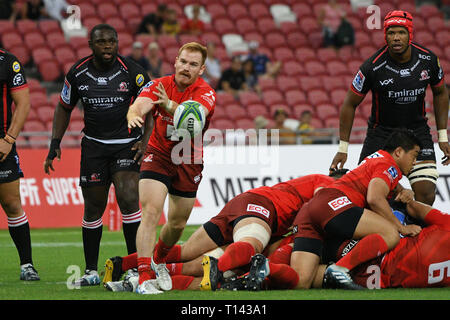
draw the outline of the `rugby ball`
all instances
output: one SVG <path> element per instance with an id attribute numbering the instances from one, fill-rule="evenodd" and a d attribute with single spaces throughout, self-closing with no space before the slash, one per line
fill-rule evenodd
<path id="1" fill-rule="evenodd" d="M 183 102 L 176 108 L 173 119 L 175 128 L 179 134 L 183 135 L 183 130 L 185 130 L 190 134 L 191 138 L 196 136 L 201 133 L 205 125 L 205 114 L 203 106 L 198 102 L 192 100 L 188 100 Z"/>

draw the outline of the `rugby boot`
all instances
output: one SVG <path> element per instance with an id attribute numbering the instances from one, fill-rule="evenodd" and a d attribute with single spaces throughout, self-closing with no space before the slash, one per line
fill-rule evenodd
<path id="1" fill-rule="evenodd" d="M 230 278 L 226 279 L 222 282 L 221 283 L 220 289 L 222 290 L 239 291 L 243 290 L 247 290 L 248 279 L 248 275 L 247 275 L 239 277 L 235 276 L 234 276 Z"/>
<path id="2" fill-rule="evenodd" d="M 96 270 L 92 270 L 86 269 L 84 274 L 80 279 L 76 280 L 73 282 L 73 286 L 77 287 L 88 286 L 92 286 L 99 285 L 101 281 L 97 271 Z"/>
<path id="3" fill-rule="evenodd" d="M 172 289 L 172 280 L 170 276 L 169 271 L 167 268 L 165 263 L 157 264 L 154 261 L 152 257 L 151 263 L 151 267 L 154 272 L 155 272 L 156 276 L 156 280 L 160 289 L 164 291 L 168 291 Z"/>
<path id="4" fill-rule="evenodd" d="M 147 295 L 156 294 L 160 294 L 164 292 L 160 290 L 159 289 L 156 279 L 151 279 L 145 281 L 141 284 L 137 286 L 135 292 L 139 294 Z"/>
<path id="5" fill-rule="evenodd" d="M 343 289 L 350 290 L 363 290 L 363 287 L 353 282 L 352 278 L 349 274 L 349 270 L 346 268 L 338 266 L 335 264 L 330 264 L 326 269 L 324 274 L 323 283 L 323 288 Z"/>
<path id="6" fill-rule="evenodd" d="M 267 258 L 261 254 L 257 254 L 252 257 L 250 264 L 250 269 L 249 273 L 247 277 L 247 289 L 250 291 L 258 291 L 262 289 L 262 284 L 264 280 L 270 273 L 269 263 Z"/>
<path id="7" fill-rule="evenodd" d="M 122 268 L 122 259 L 120 256 L 116 256 L 108 259 L 105 262 L 105 266 L 104 264 L 105 269 L 102 281 L 102 282 L 104 286 L 107 282 L 115 281 L 119 281 L 123 273 Z"/>
<path id="8" fill-rule="evenodd" d="M 21 265 L 20 280 L 29 281 L 36 281 L 40 280 L 40 278 L 36 270 L 33 266 L 33 265 L 29 263 L 22 266 Z"/>
<path id="9" fill-rule="evenodd" d="M 218 288 L 219 282 L 223 279 L 222 272 L 218 268 L 218 259 L 210 256 L 205 255 L 202 260 L 203 274 L 203 278 L 200 284 L 200 290 L 205 291 L 214 291 Z"/>

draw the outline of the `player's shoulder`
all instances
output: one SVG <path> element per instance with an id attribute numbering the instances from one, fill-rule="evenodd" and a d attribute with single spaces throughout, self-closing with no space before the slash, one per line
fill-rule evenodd
<path id="1" fill-rule="evenodd" d="M 202 78 L 199 77 L 197 80 L 196 87 L 197 90 L 199 90 L 207 92 L 211 92 L 215 94 L 215 90 L 211 87 L 209 83 Z"/>
<path id="2" fill-rule="evenodd" d="M 438 58 L 436 54 L 431 50 L 417 43 L 413 42 L 411 43 L 412 49 L 412 54 L 413 54 L 417 55 L 419 59 L 424 60 L 430 61 L 434 60 Z"/>
<path id="3" fill-rule="evenodd" d="M 130 72 L 137 73 L 144 73 L 146 72 L 144 68 L 138 63 L 129 57 L 121 56 L 123 55 L 118 55 L 117 58 L 119 62 L 123 65 L 125 69 L 129 70 Z"/>
<path id="4" fill-rule="evenodd" d="M 383 46 L 383 47 L 379 49 L 375 52 L 367 59 L 364 61 L 363 66 L 375 71 L 380 66 L 385 64 L 388 54 L 387 46 Z"/>
<path id="5" fill-rule="evenodd" d="M 91 55 L 87 56 L 84 57 L 76 61 L 71 67 L 67 73 L 65 77 L 70 76 L 77 74 L 83 70 L 86 70 L 88 63 L 93 57 L 92 53 Z"/>
<path id="6" fill-rule="evenodd" d="M 18 72 L 21 70 L 21 63 L 17 57 L 12 53 L 2 48 L 0 48 L 0 61 L 4 61 L 9 67 L 10 65 L 13 70 L 13 71 Z"/>

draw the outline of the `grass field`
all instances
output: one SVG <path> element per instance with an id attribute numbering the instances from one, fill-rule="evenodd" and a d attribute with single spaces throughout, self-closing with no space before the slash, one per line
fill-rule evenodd
<path id="1" fill-rule="evenodd" d="M 83 272 L 84 264 L 81 234 L 81 228 L 70 228 L 66 229 L 40 229 L 31 231 L 34 263 L 42 281 L 32 282 L 19 281 L 19 260 L 16 250 L 7 230 L 0 230 L 0 300 L 180 300 L 203 300 L 221 300 L 225 301 L 240 300 L 400 300 L 443 300 L 450 301 L 450 288 L 430 289 L 396 289 L 359 291 L 355 292 L 339 290 L 320 290 L 316 289 L 305 291 L 291 290 L 287 291 L 237 292 L 218 291 L 214 292 L 186 291 L 171 291 L 157 296 L 142 296 L 132 293 L 114 293 L 107 291 L 101 286 L 76 289 L 68 289 L 66 282 L 78 269 Z M 103 233 L 99 261 L 99 271 L 102 270 L 105 259 L 112 256 L 126 254 L 126 250 L 122 232 L 109 232 L 105 226 Z M 181 240 L 186 240 L 198 226 L 188 226 Z"/>

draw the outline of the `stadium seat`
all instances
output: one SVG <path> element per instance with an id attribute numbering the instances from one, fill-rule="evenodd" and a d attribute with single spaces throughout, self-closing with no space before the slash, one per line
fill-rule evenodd
<path id="1" fill-rule="evenodd" d="M 340 106 L 343 102 L 347 93 L 348 90 L 344 89 L 335 89 L 331 91 L 330 95 L 331 101 L 334 105 L 338 105 Z"/>
<path id="2" fill-rule="evenodd" d="M 57 32 L 62 32 L 62 30 L 60 26 L 58 21 L 54 20 L 41 20 L 39 21 L 38 22 L 38 27 L 41 32 L 45 35 L 52 34 L 50 33 Z"/>
<path id="3" fill-rule="evenodd" d="M 46 88 L 42 86 L 41 87 L 40 81 L 34 78 L 27 78 L 27 83 L 29 87 L 30 91 L 30 93 L 33 93 L 38 92 L 42 94 L 46 94 Z"/>
<path id="4" fill-rule="evenodd" d="M 296 22 L 297 18 L 296 14 L 292 11 L 289 5 L 280 3 L 275 3 L 277 4 L 271 4 L 269 10 L 274 20 L 278 26 L 283 22 Z"/>
<path id="5" fill-rule="evenodd" d="M 255 41 L 259 43 L 260 44 L 264 43 L 264 39 L 263 35 L 257 31 L 256 31 L 254 32 L 244 33 L 243 36 L 245 41 L 249 42 L 251 41 Z"/>
<path id="6" fill-rule="evenodd" d="M 44 61 L 53 60 L 54 58 L 53 52 L 47 47 L 42 47 L 31 51 L 33 52 L 31 53 L 33 60 L 33 62 L 37 65 Z"/>
<path id="7" fill-rule="evenodd" d="M 295 55 L 298 61 L 302 61 L 304 63 L 309 60 L 317 58 L 315 50 L 311 48 L 304 46 L 306 47 L 300 47 L 295 50 Z"/>
<path id="8" fill-rule="evenodd" d="M 363 62 L 363 60 L 356 59 L 358 60 L 353 60 L 348 62 L 347 64 L 348 68 L 348 71 L 353 75 L 357 74 L 356 73 L 359 69 Z"/>
<path id="9" fill-rule="evenodd" d="M 250 15 L 253 19 L 258 20 L 263 18 L 267 18 L 267 17 L 272 19 L 271 13 L 270 12 L 266 4 L 257 2 L 249 5 L 249 10 L 248 10 Z"/>
<path id="10" fill-rule="evenodd" d="M 227 17 L 228 15 L 226 8 L 222 3 L 218 2 L 214 3 L 211 3 L 206 5 L 206 9 L 207 11 L 210 15 L 212 20 Z"/>
<path id="11" fill-rule="evenodd" d="M 22 35 L 23 36 L 31 32 L 40 32 L 40 30 L 38 28 L 37 22 L 33 20 L 25 19 L 21 19 L 23 20 L 17 20 L 16 23 L 16 28 Z"/>
<path id="12" fill-rule="evenodd" d="M 262 18 L 258 18 L 256 22 L 258 29 L 259 33 L 260 31 L 262 35 L 266 35 L 268 33 L 273 32 L 277 32 L 279 31 L 278 28 L 275 23 L 271 17 L 260 17 Z"/>
<path id="13" fill-rule="evenodd" d="M 219 44 L 221 44 L 221 37 L 215 32 L 205 32 L 200 35 L 201 39 L 201 42 L 204 44 L 210 43 L 210 42 L 215 44 L 216 46 Z"/>
<path id="14" fill-rule="evenodd" d="M 301 114 L 305 111 L 310 111 L 313 115 L 315 111 L 314 109 L 311 105 L 307 104 L 298 104 L 291 107 L 293 113 L 291 116 L 297 119 L 300 119 Z"/>
<path id="15" fill-rule="evenodd" d="M 435 33 L 435 39 L 437 39 L 441 45 L 445 46 L 450 45 L 450 30 L 440 30 Z"/>
<path id="16" fill-rule="evenodd" d="M 62 47 L 67 47 L 71 48 L 71 46 L 66 40 L 64 36 L 61 32 L 62 31 L 58 31 L 56 32 L 52 32 L 46 35 L 46 43 L 50 49 L 55 50 Z"/>
<path id="17" fill-rule="evenodd" d="M 298 22 L 284 21 L 279 24 L 279 29 L 282 33 L 286 35 L 292 32 L 301 32 L 298 26 Z"/>
<path id="18" fill-rule="evenodd" d="M 235 123 L 236 128 L 241 129 L 248 130 L 246 129 L 251 129 L 255 127 L 254 122 L 255 121 L 249 118 L 242 118 L 236 120 Z"/>
<path id="19" fill-rule="evenodd" d="M 46 41 L 43 35 L 38 31 L 33 31 L 35 32 L 30 32 L 24 35 L 24 43 L 30 51 L 31 50 L 48 46 Z"/>
<path id="20" fill-rule="evenodd" d="M 7 49 L 18 58 L 22 65 L 26 65 L 31 61 L 31 57 L 30 52 L 26 46 L 21 45 L 17 45 L 9 48 Z"/>
<path id="21" fill-rule="evenodd" d="M 258 94 L 254 92 L 249 91 L 246 91 L 239 93 L 239 99 L 242 105 L 245 107 L 251 104 L 256 104 L 261 103 L 261 100 Z"/>
<path id="22" fill-rule="evenodd" d="M 237 29 L 238 31 L 239 29 L 240 34 L 244 34 L 252 32 L 257 32 L 257 26 L 254 20 L 251 19 L 247 17 L 243 17 L 238 19 L 235 21 Z"/>
<path id="23" fill-rule="evenodd" d="M 240 34 L 234 33 L 230 33 L 222 35 L 222 42 L 226 49 L 228 53 L 232 56 L 233 56 L 232 52 L 242 50 L 248 49 L 248 47 L 243 38 Z"/>
<path id="24" fill-rule="evenodd" d="M 346 64 L 340 61 L 331 61 L 326 63 L 326 68 L 329 75 L 336 76 L 349 74 L 349 72 L 348 68 Z"/>
<path id="25" fill-rule="evenodd" d="M 92 54 L 92 50 L 88 47 L 81 47 L 80 49 L 76 50 L 76 60 L 79 60 Z"/>
<path id="26" fill-rule="evenodd" d="M 248 17 L 249 14 L 246 6 L 242 3 L 231 3 L 227 8 L 227 14 L 230 19 L 235 20 L 242 18 L 244 18 Z"/>
<path id="27" fill-rule="evenodd" d="M 79 5 L 81 13 L 82 13 L 82 20 L 87 19 L 91 17 L 96 17 L 97 15 L 97 11 L 96 7 L 91 3 L 93 2 L 84 2 Z"/>
<path id="28" fill-rule="evenodd" d="M 235 124 L 234 121 L 227 119 L 218 119 L 212 121 L 210 127 L 212 128 L 221 129 L 219 130 L 231 129 L 235 128 Z"/>
<path id="29" fill-rule="evenodd" d="M 372 43 L 377 49 L 382 47 L 386 44 L 385 41 L 384 34 L 382 30 L 371 30 L 371 37 Z"/>
<path id="30" fill-rule="evenodd" d="M 1 32 L 0 33 L 4 35 L 10 32 L 18 32 L 16 29 L 14 22 L 13 22 L 9 20 L 0 20 L 0 28 Z"/>
<path id="31" fill-rule="evenodd" d="M 180 46 L 186 43 L 193 42 L 199 42 L 201 41 L 199 36 L 190 34 L 180 34 L 178 37 L 179 44 Z"/>
<path id="32" fill-rule="evenodd" d="M 436 43 L 435 38 L 434 40 L 434 35 L 431 31 L 425 30 L 417 30 L 414 34 L 414 41 L 426 47 L 426 46 Z M 431 24 L 429 27 L 431 28 Z M 442 30 L 442 28 L 440 27 L 441 29 L 439 30 Z M 433 30 L 436 31 L 438 30 Z"/>
<path id="33" fill-rule="evenodd" d="M 318 61 L 312 60 L 311 61 L 307 61 L 304 63 L 304 67 L 307 74 L 311 76 L 327 75 L 327 70 L 324 64 Z"/>
<path id="34" fill-rule="evenodd" d="M 178 55 L 179 47 L 177 46 L 173 46 L 171 47 L 167 47 L 164 51 L 164 61 L 165 61 L 169 63 L 174 63 L 175 59 Z"/>
<path id="35" fill-rule="evenodd" d="M 308 39 L 302 32 L 298 31 L 296 32 L 291 32 L 286 35 L 286 40 L 289 47 L 295 50 L 305 47 L 309 44 L 309 40 Z"/>
<path id="36" fill-rule="evenodd" d="M 445 20 L 442 17 L 438 16 L 433 16 L 428 18 L 427 17 L 426 23 L 427 21 L 428 30 L 429 30 L 434 33 L 435 33 L 441 30 L 448 30 Z"/>
<path id="37" fill-rule="evenodd" d="M 58 62 L 51 60 L 47 60 L 38 64 L 38 70 L 40 73 L 43 81 L 54 81 L 58 79 L 60 77 L 61 73 L 60 67 L 58 63 Z"/>
<path id="38" fill-rule="evenodd" d="M 236 101 L 233 95 L 230 93 L 223 91 L 219 91 L 216 93 L 217 103 L 218 104 L 224 106 L 228 105 L 229 104 L 235 104 L 236 102 Z"/>
<path id="39" fill-rule="evenodd" d="M 293 89 L 297 89 L 299 88 L 299 84 L 296 76 L 290 76 L 278 75 L 275 81 L 275 85 L 277 86 L 278 90 L 282 92 L 286 92 Z M 258 80 L 261 82 L 262 79 Z"/>
<path id="40" fill-rule="evenodd" d="M 313 117 L 311 120 L 311 125 L 315 128 L 317 129 L 324 128 L 324 124 L 322 120 L 316 117 Z"/>
<path id="41" fill-rule="evenodd" d="M 338 56 L 336 50 L 332 48 L 319 48 L 316 53 L 317 58 L 322 62 L 327 63 L 325 62 L 329 62 L 333 60 L 338 60 Z"/>
<path id="42" fill-rule="evenodd" d="M 117 17 L 119 16 L 119 12 L 117 8 L 114 4 L 105 2 L 106 3 L 100 3 L 97 7 L 97 12 L 98 16 L 104 20 L 106 20 L 109 18 L 113 17 Z"/>
<path id="43" fill-rule="evenodd" d="M 324 120 L 329 117 L 332 116 L 338 117 L 338 110 L 335 106 L 335 105 L 327 103 L 323 103 L 325 104 L 320 104 L 315 107 L 316 114 L 320 119 Z"/>
<path id="44" fill-rule="evenodd" d="M 329 116 L 323 120 L 324 126 L 327 128 L 334 128 L 338 129 L 340 126 L 340 120 L 338 116 Z"/>
<path id="45" fill-rule="evenodd" d="M 129 19 L 138 17 L 140 20 L 142 17 L 141 12 L 139 7 L 135 4 L 133 3 L 121 2 L 119 5 L 119 13 L 122 19 L 126 20 L 125 21 Z"/>
<path id="46" fill-rule="evenodd" d="M 262 93 L 262 101 L 269 107 L 272 105 L 277 104 L 281 104 L 285 103 L 285 98 L 283 94 L 278 90 L 267 90 Z"/>
<path id="47" fill-rule="evenodd" d="M 56 60 L 62 66 L 67 63 L 75 63 L 75 62 L 77 59 L 77 57 L 73 50 L 68 48 L 69 47 L 63 47 L 55 50 L 54 52 Z"/>
<path id="48" fill-rule="evenodd" d="M 254 104 L 248 105 L 246 108 L 245 106 L 243 107 L 247 109 L 247 113 L 249 117 L 254 118 L 258 116 L 258 115 L 262 115 L 267 117 L 271 117 L 271 115 L 269 114 L 267 106 L 261 103 L 256 103 Z"/>
<path id="49" fill-rule="evenodd" d="M 285 95 L 287 104 L 292 107 L 292 106 L 305 103 L 307 102 L 306 96 L 303 91 L 293 89 L 286 92 Z"/>
<path id="50" fill-rule="evenodd" d="M 108 24 L 115 28 L 117 32 L 128 32 L 128 27 L 125 21 L 119 16 L 111 16 L 113 17 L 109 17 L 104 21 Z"/>
<path id="51" fill-rule="evenodd" d="M 302 2 L 294 2 L 291 7 L 291 9 L 296 15 L 298 20 L 300 20 L 304 17 L 311 16 L 315 15 L 314 14 L 311 7 L 308 3 Z"/>
<path id="52" fill-rule="evenodd" d="M 369 45 L 373 44 L 370 36 L 367 32 L 363 31 L 356 31 L 355 34 L 355 46 L 358 47 Z"/>
<path id="53" fill-rule="evenodd" d="M 299 28 L 306 34 L 310 34 L 313 32 L 321 31 L 321 30 L 316 18 L 310 17 L 306 16 L 308 17 L 305 17 L 299 21 Z"/>
<path id="54" fill-rule="evenodd" d="M 36 113 L 38 117 L 41 122 L 46 123 L 49 121 L 52 121 L 53 119 L 55 108 L 49 105 L 43 105 L 37 108 L 36 109 Z"/>
<path id="55" fill-rule="evenodd" d="M 305 68 L 298 62 L 294 60 L 290 60 L 292 61 L 286 61 L 286 62 L 282 64 L 282 74 L 286 75 L 287 76 L 299 76 L 304 74 L 305 72 Z"/>
<path id="56" fill-rule="evenodd" d="M 247 112 L 245 108 L 238 104 L 230 104 L 225 106 L 225 112 L 228 118 L 229 119 L 235 121 L 235 120 L 240 118 L 247 117 Z M 213 115 L 216 116 L 216 114 Z"/>
<path id="57" fill-rule="evenodd" d="M 229 33 L 236 33 L 236 28 L 232 20 L 228 18 L 224 17 L 213 20 L 214 29 L 216 30 L 219 35 L 223 35 Z"/>
<path id="58" fill-rule="evenodd" d="M 37 92 L 30 93 L 30 101 L 33 108 L 39 108 L 39 107 L 48 105 L 48 98 L 46 94 L 39 91 L 35 91 Z"/>
<path id="59" fill-rule="evenodd" d="M 326 91 L 321 89 L 314 89 L 307 92 L 307 99 L 310 104 L 314 106 L 325 103 L 329 103 L 330 101 L 329 97 Z"/>
<path id="60" fill-rule="evenodd" d="M 276 80 L 270 77 L 260 77 L 259 79 L 258 77 L 258 82 L 259 86 L 262 91 L 270 90 L 274 90 L 278 89 L 277 82 Z M 278 80 L 279 77 L 275 78 Z"/>
<path id="61" fill-rule="evenodd" d="M 274 32 L 269 32 L 265 34 L 264 39 L 265 37 L 265 45 L 271 49 L 273 50 L 277 48 L 284 48 L 290 51 L 291 50 L 287 47 L 287 43 L 285 37 L 281 32 L 277 31 L 272 31 Z"/>
<path id="62" fill-rule="evenodd" d="M 91 17 L 84 18 L 83 23 L 84 27 L 90 32 L 93 27 L 99 24 L 104 22 L 105 21 L 96 16 L 89 16 Z"/>
<path id="63" fill-rule="evenodd" d="M 24 123 L 23 130 L 25 132 L 42 132 L 47 131 L 45 125 L 39 120 L 29 120 Z"/>
<path id="64" fill-rule="evenodd" d="M 317 76 L 310 77 L 312 76 L 302 76 L 300 77 L 299 78 L 299 84 L 301 89 L 306 92 L 307 91 L 314 89 L 320 89 L 324 88 L 324 85 L 323 85 L 320 77 L 319 76 L 315 77 Z"/>
<path id="65" fill-rule="evenodd" d="M 343 77 L 339 76 L 322 76 L 321 79 L 322 88 L 323 88 L 329 92 L 335 89 L 344 89 L 348 88 L 349 84 L 344 81 Z"/>
<path id="66" fill-rule="evenodd" d="M 359 48 L 359 54 L 361 58 L 361 59 L 365 60 L 371 57 L 376 52 L 378 48 L 374 47 L 376 46 L 369 45 L 368 46 L 364 46 Z"/>
<path id="67" fill-rule="evenodd" d="M 421 16 L 425 18 L 436 17 L 441 17 L 441 19 L 443 15 L 436 5 L 432 4 L 424 4 L 420 6 L 418 12 Z"/>

